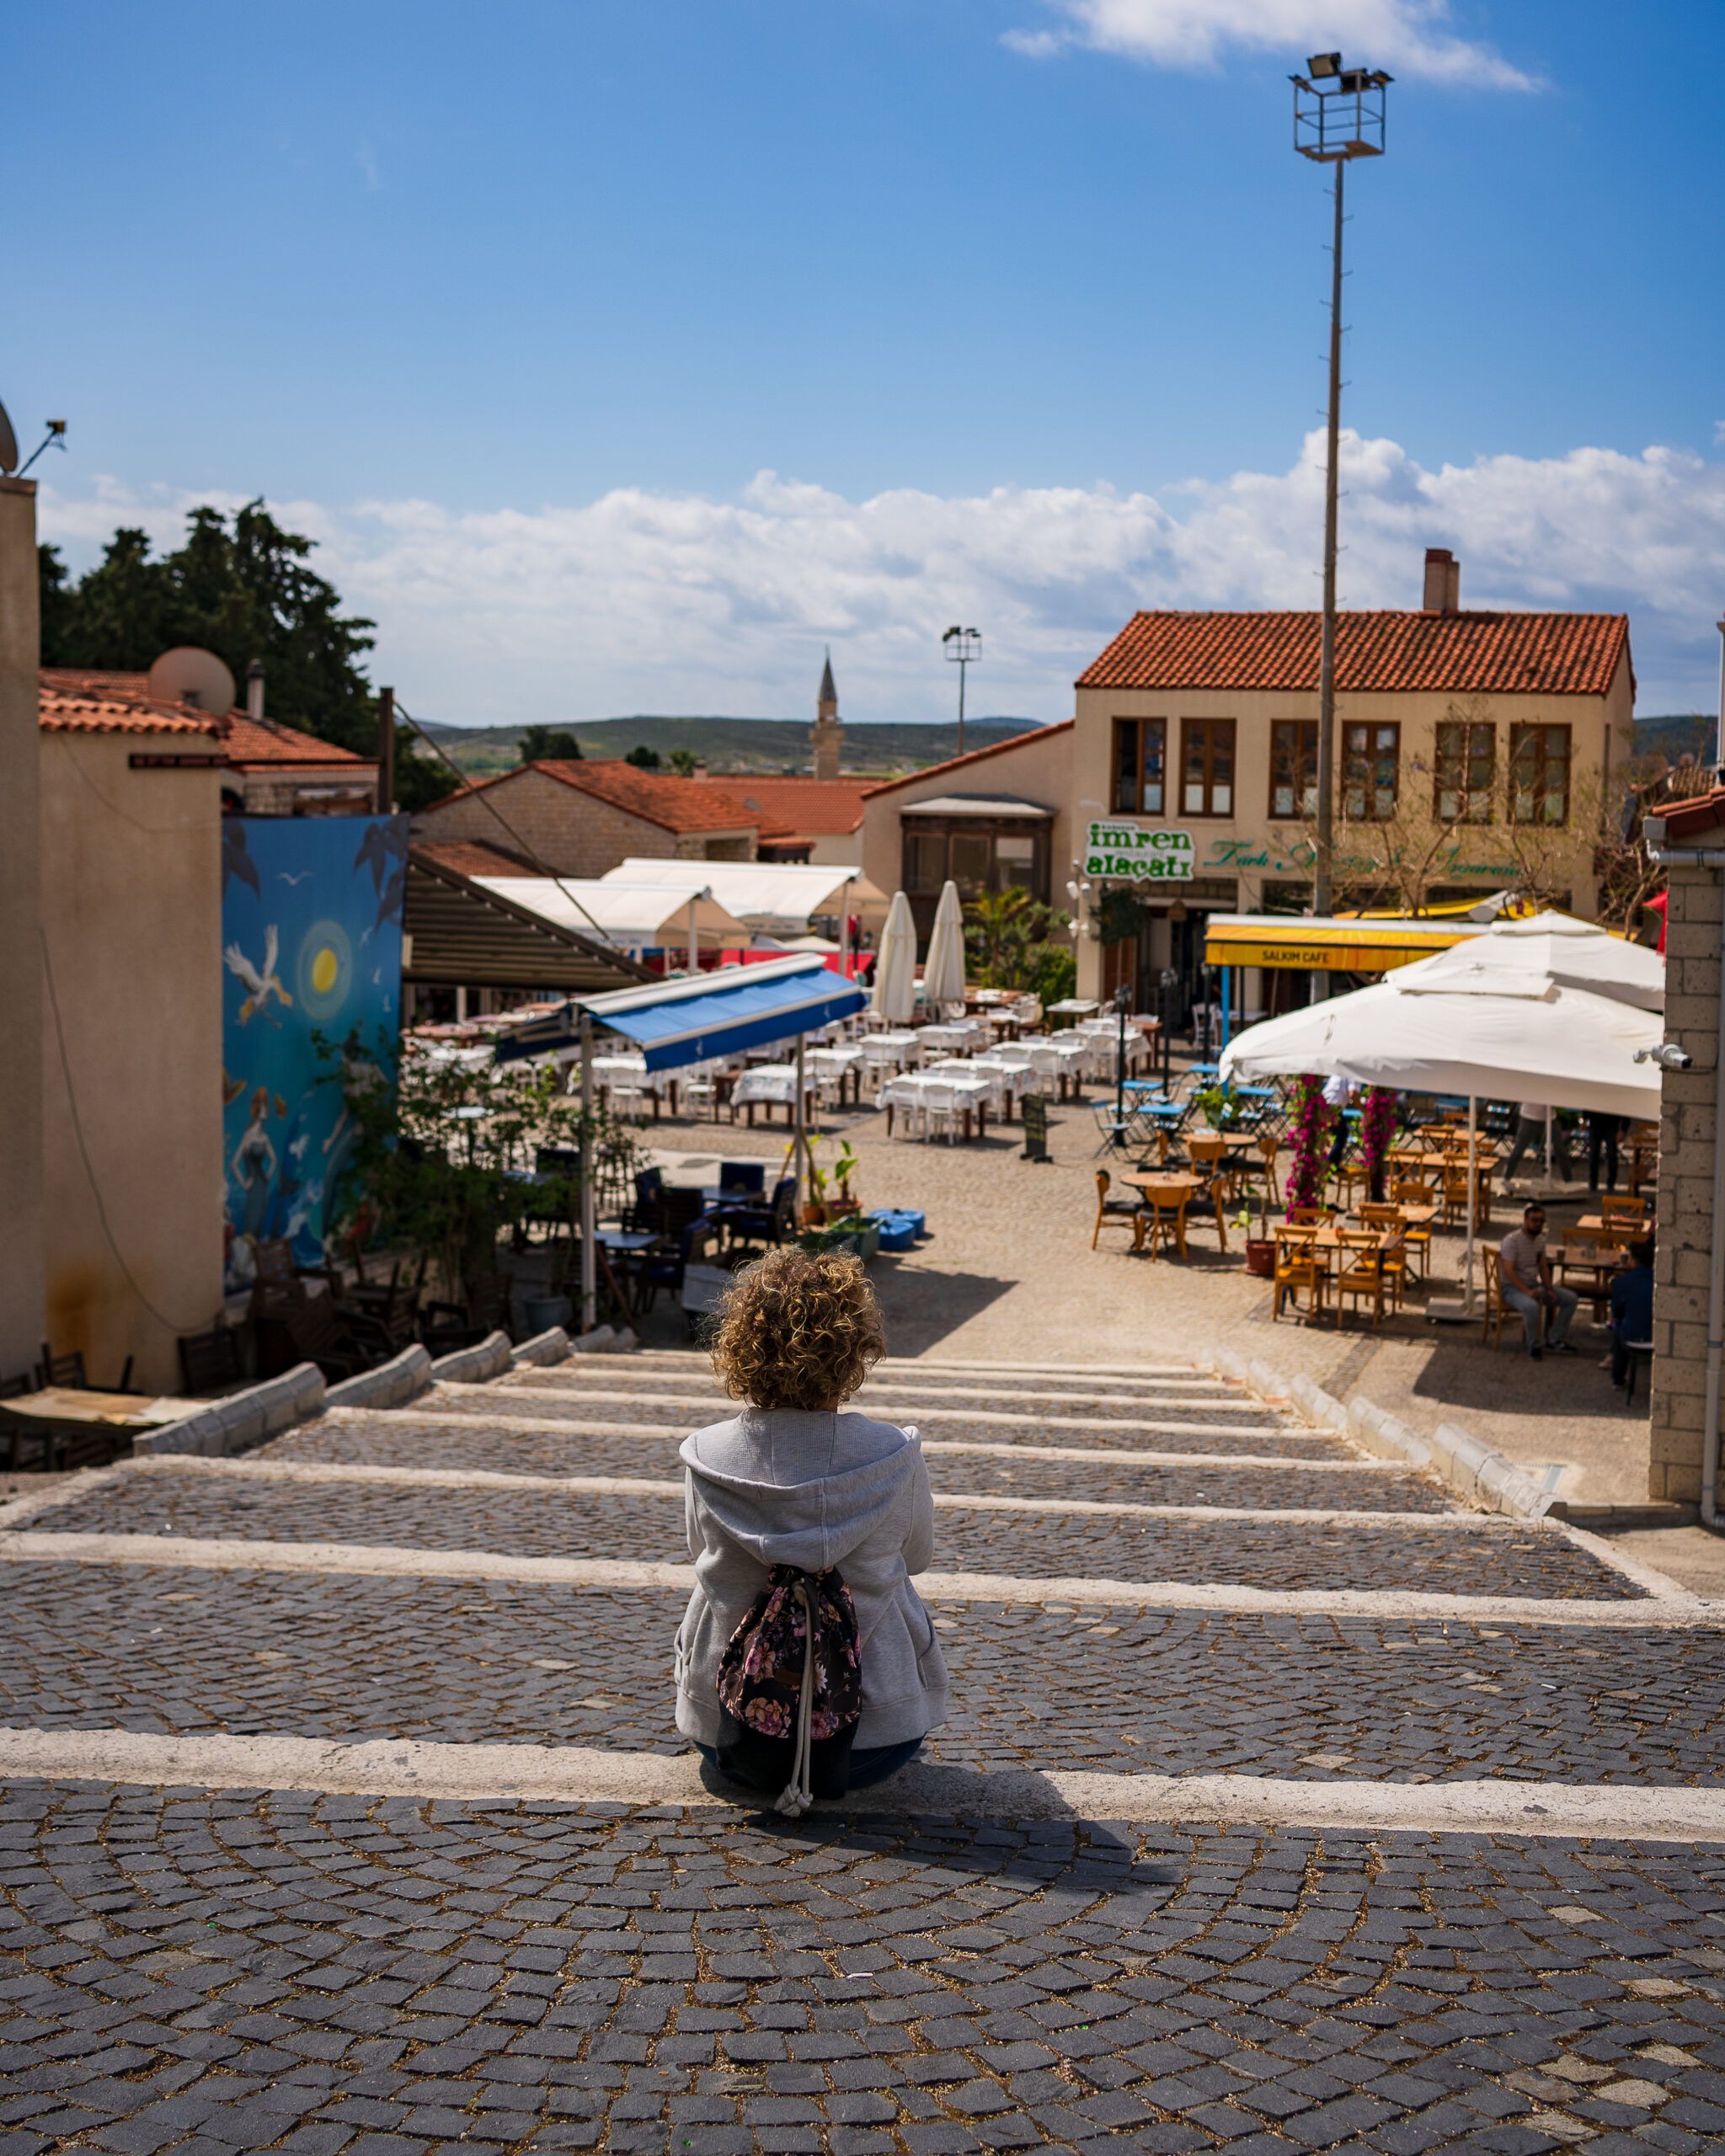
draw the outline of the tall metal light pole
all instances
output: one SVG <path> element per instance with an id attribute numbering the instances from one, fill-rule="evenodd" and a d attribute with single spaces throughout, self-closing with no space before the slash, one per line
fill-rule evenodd
<path id="1" fill-rule="evenodd" d="M 964 725 L 966 672 L 969 664 L 980 658 L 981 640 L 979 630 L 953 625 L 944 632 L 942 640 L 948 660 L 957 664 L 959 670 L 959 689 L 958 718 L 958 755 L 964 754 Z"/>
<path id="2" fill-rule="evenodd" d="M 1332 911 L 1335 735 L 1335 666 L 1343 259 L 1344 166 L 1355 157 L 1382 155 L 1385 148 L 1386 91 L 1392 78 L 1382 71 L 1343 68 L 1339 52 L 1313 56 L 1307 61 L 1310 77 L 1294 75 L 1294 145 L 1300 155 L 1334 168 L 1322 608 L 1320 656 L 1316 824 L 1313 883 L 1313 913 L 1324 917 Z"/>

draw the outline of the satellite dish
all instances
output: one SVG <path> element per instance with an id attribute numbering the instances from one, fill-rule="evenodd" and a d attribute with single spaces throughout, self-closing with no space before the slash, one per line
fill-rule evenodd
<path id="1" fill-rule="evenodd" d="M 232 672 L 219 657 L 201 647 L 176 647 L 158 657 L 149 670 L 146 692 L 154 701 L 185 702 L 212 716 L 224 716 L 234 708 L 235 683 Z"/>
<path id="2" fill-rule="evenodd" d="M 3 405 L 0 405 L 0 472 L 9 476 L 16 471 L 19 462 L 19 451 L 15 434 Z"/>

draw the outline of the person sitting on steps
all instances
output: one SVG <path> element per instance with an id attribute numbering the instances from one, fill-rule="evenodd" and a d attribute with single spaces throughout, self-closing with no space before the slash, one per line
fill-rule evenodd
<path id="1" fill-rule="evenodd" d="M 1546 1248 L 1545 1209 L 1535 1203 L 1525 1209 L 1522 1225 L 1504 1237 L 1500 1246 L 1502 1289 L 1505 1305 L 1517 1311 L 1524 1323 L 1527 1352 L 1535 1360 L 1541 1358 L 1541 1318 L 1550 1312 L 1549 1335 L 1545 1343 L 1558 1353 L 1577 1353 L 1566 1337 L 1579 1299 L 1573 1290 L 1556 1282 Z"/>
<path id="2" fill-rule="evenodd" d="M 883 1320 L 866 1273 L 852 1255 L 784 1246 L 739 1271 L 723 1299 L 711 1355 L 721 1385 L 743 1405 L 736 1416 L 696 1432 L 682 1444 L 688 1540 L 697 1581 L 676 1642 L 676 1724 L 712 1767 L 718 1768 L 724 1716 L 718 1694 L 721 1658 L 782 1566 L 813 1577 L 838 1569 L 854 1607 L 861 1673 L 861 1707 L 849 1755 L 848 1787 L 868 1787 L 900 1769 L 947 1716 L 948 1675 L 932 1622 L 911 1579 L 932 1562 L 934 1506 L 917 1433 L 845 1408 L 885 1348 Z"/>

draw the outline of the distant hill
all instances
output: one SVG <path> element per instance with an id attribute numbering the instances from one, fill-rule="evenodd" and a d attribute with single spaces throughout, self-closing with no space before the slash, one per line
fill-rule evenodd
<path id="1" fill-rule="evenodd" d="M 637 744 L 654 749 L 665 760 L 673 749 L 689 749 L 713 771 L 807 772 L 811 767 L 810 729 L 807 721 L 716 717 L 674 718 L 644 715 L 571 723 L 584 755 L 594 758 L 624 757 Z M 847 772 L 893 776 L 958 754 L 956 723 L 854 723 L 843 728 L 841 767 Z M 439 723 L 427 727 L 446 754 L 472 776 L 484 776 L 513 767 L 518 761 L 519 728 L 464 728 Z M 980 749 L 1031 730 L 1038 722 L 1023 718 L 989 718 L 965 721 L 965 750 Z"/>
<path id="2" fill-rule="evenodd" d="M 1638 757 L 1653 754 L 1663 755 L 1669 763 L 1677 764 L 1686 755 L 1705 760 L 1711 753 L 1717 737 L 1717 719 L 1701 712 L 1637 718 L 1633 728 L 1633 753 Z"/>

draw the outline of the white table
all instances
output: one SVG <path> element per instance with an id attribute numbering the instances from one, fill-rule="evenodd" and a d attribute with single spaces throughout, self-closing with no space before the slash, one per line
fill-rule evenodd
<path id="1" fill-rule="evenodd" d="M 1065 1017 L 1075 1020 L 1095 1017 L 1100 1011 L 1100 1003 L 1095 1001 L 1075 998 L 1063 999 L 1046 1006 L 1046 1015 L 1051 1017 Z"/>
<path id="2" fill-rule="evenodd" d="M 965 1020 L 935 1023 L 923 1026 L 918 1037 L 925 1050 L 936 1049 L 949 1053 L 968 1049 L 986 1038 L 986 1029 L 975 1022 Z"/>
<path id="3" fill-rule="evenodd" d="M 836 1082 L 840 1103 L 843 1102 L 846 1080 L 850 1082 L 852 1102 L 860 1103 L 862 1080 L 866 1059 L 861 1046 L 836 1046 L 805 1050 L 804 1060 L 806 1071 L 817 1081 L 824 1076 Z"/>
<path id="4" fill-rule="evenodd" d="M 911 1113 L 927 1111 L 932 1091 L 936 1097 L 949 1097 L 963 1120 L 964 1138 L 971 1138 L 973 1116 L 977 1136 L 984 1134 L 992 1089 L 988 1076 L 972 1076 L 968 1070 L 908 1073 L 889 1080 L 881 1089 L 879 1103 L 887 1110 L 889 1138 L 893 1134 L 895 1109 L 902 1108 Z"/>
<path id="5" fill-rule="evenodd" d="M 797 1075 L 795 1064 L 781 1063 L 752 1065 L 737 1081 L 730 1094 L 731 1121 L 735 1122 L 735 1112 L 740 1106 L 745 1110 L 748 1126 L 753 1128 L 755 1107 L 758 1105 L 769 1108 L 781 1105 L 786 1108 L 788 1123 L 794 1120 Z M 814 1080 L 805 1069 L 804 1081 L 805 1095 L 812 1096 L 815 1090 Z"/>
<path id="6" fill-rule="evenodd" d="M 681 1071 L 648 1072 L 644 1055 L 617 1054 L 594 1057 L 592 1065 L 594 1085 L 609 1097 L 633 1094 L 644 1095 L 652 1099 L 656 1119 L 662 1102 L 668 1103 L 676 1112 L 677 1081 Z"/>
<path id="7" fill-rule="evenodd" d="M 1013 1104 L 1032 1088 L 1035 1073 L 1029 1059 L 1009 1060 L 993 1053 L 973 1058 L 961 1067 L 966 1072 L 987 1078 L 991 1085 L 991 1104 L 1005 1121 L 1011 1121 Z"/>

